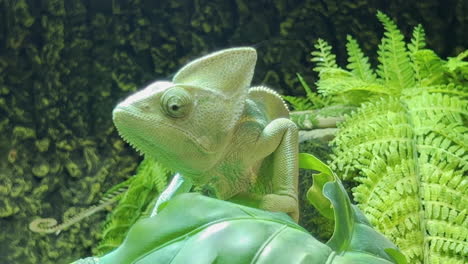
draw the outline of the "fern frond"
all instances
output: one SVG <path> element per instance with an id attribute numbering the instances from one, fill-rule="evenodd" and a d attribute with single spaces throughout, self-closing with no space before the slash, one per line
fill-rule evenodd
<path id="1" fill-rule="evenodd" d="M 320 74 L 321 74 L 322 71 L 331 69 L 335 69 L 340 68 L 337 66 L 336 59 L 336 55 L 332 53 L 332 47 L 325 41 L 324 40 L 319 38 L 314 46 L 316 50 L 316 51 L 311 52 L 312 57 L 311 61 L 316 63 L 317 66 L 312 69 Z"/>
<path id="2" fill-rule="evenodd" d="M 444 72 L 443 67 L 445 62 L 437 56 L 432 50 L 427 49 L 423 49 L 417 51 L 412 55 L 414 67 L 417 71 L 419 79 L 419 86 L 427 86 L 440 84 L 444 82 Z"/>
<path id="3" fill-rule="evenodd" d="M 342 69 L 328 69 L 330 70 L 323 71 L 319 80 L 317 83 L 318 89 L 317 87 L 318 92 L 324 96 L 324 97 L 333 98 L 333 102 L 338 104 L 359 105 L 365 102 L 373 100 L 374 97 L 379 97 L 393 95 L 393 91 L 388 89 L 388 87 L 383 85 L 379 82 L 375 81 L 367 81 L 357 77 L 350 72 Z"/>
<path id="4" fill-rule="evenodd" d="M 466 191 L 468 183 L 466 179 L 468 164 L 466 149 L 447 138 L 443 135 L 435 133 L 418 137 L 419 163 L 422 179 L 421 178 L 422 198 L 424 209 L 425 230 L 427 230 L 427 234 L 425 238 L 425 244 L 429 246 L 431 252 L 426 252 L 426 258 L 430 264 L 436 262 L 439 255 L 450 256 L 452 260 L 447 263 L 453 263 L 457 259 L 459 261 L 468 255 L 468 245 L 466 239 L 468 232 L 468 225 L 466 214 L 468 207 L 468 196 Z"/>
<path id="5" fill-rule="evenodd" d="M 109 216 L 107 222 L 104 226 L 102 239 L 98 246 L 93 250 L 99 255 L 109 252 L 103 250 L 111 250 L 110 246 L 114 245 L 118 246 L 123 240 L 130 226 L 140 218 L 147 207 L 162 191 L 167 183 L 167 179 L 171 172 L 160 164 L 155 160 L 146 156 L 139 166 L 132 182 L 127 191 L 123 196 L 119 203 Z"/>
<path id="6" fill-rule="evenodd" d="M 438 123 L 443 121 L 447 124 L 453 123 L 458 124 L 463 124 L 463 120 L 468 119 L 468 103 L 467 101 L 454 96 L 435 94 L 429 94 L 425 93 L 420 96 L 406 99 L 407 104 L 411 106 L 409 109 L 410 113 L 414 116 L 414 121 L 419 123 L 422 120 L 427 120 L 434 123 Z"/>
<path id="7" fill-rule="evenodd" d="M 103 194 L 100 200 L 100 202 L 103 201 L 107 201 L 105 200 L 111 199 L 115 197 L 115 195 L 119 195 L 124 193 L 128 188 L 130 186 L 134 179 L 134 177 L 130 177 L 124 181 L 113 186 Z"/>
<path id="8" fill-rule="evenodd" d="M 374 157 L 380 155 L 385 156 L 390 149 L 398 153 L 410 153 L 411 147 L 410 147 L 412 135 L 411 127 L 408 125 L 406 116 L 400 112 L 380 112 L 376 107 L 371 116 L 364 117 L 360 114 L 367 111 L 359 111 L 351 115 L 343 124 L 340 128 L 340 131 L 331 144 L 335 147 L 334 152 L 332 167 L 342 171 L 344 178 L 352 178 L 357 176 L 359 171 L 367 168 Z M 392 100 L 383 100 L 379 103 L 384 106 L 386 102 L 393 103 Z M 366 108 L 372 112 L 373 104 L 368 104 Z M 383 134 L 379 131 L 387 131 Z"/>
<path id="9" fill-rule="evenodd" d="M 333 142 L 335 155 L 332 166 L 342 171 L 347 178 L 354 178 L 359 184 L 353 191 L 354 196 L 360 207 L 374 225 L 389 238 L 396 242 L 412 263 L 439 263 L 441 256 L 451 263 L 456 263 L 467 256 L 468 220 L 466 216 L 468 209 L 467 181 L 466 176 L 468 172 L 468 130 L 465 125 L 468 115 L 468 101 L 455 96 L 423 93 L 406 99 L 389 98 L 373 103 L 364 104 L 360 109 L 347 118 Z"/>
<path id="10" fill-rule="evenodd" d="M 413 30 L 411 41 L 408 45 L 408 49 L 412 55 L 413 54 L 414 54 L 418 51 L 424 49 L 426 45 L 425 38 L 425 32 L 421 24 L 418 24 Z"/>
<path id="11" fill-rule="evenodd" d="M 137 171 L 137 175 L 145 175 L 145 182 L 140 183 L 143 184 L 151 184 L 147 181 L 149 181 L 156 186 L 158 192 L 162 192 L 167 185 L 167 175 L 172 173 L 166 168 L 159 163 L 155 160 L 148 157 L 145 158 L 141 163 Z"/>
<path id="12" fill-rule="evenodd" d="M 447 64 L 443 66 L 450 72 L 454 72 L 459 69 L 464 68 L 464 69 L 468 69 L 468 61 L 465 61 L 466 58 L 468 58 L 468 50 L 465 50 L 465 51 L 459 54 L 458 56 L 454 57 L 449 57 L 448 60 Z"/>
<path id="13" fill-rule="evenodd" d="M 445 73 L 447 81 L 455 84 L 463 88 L 465 92 L 468 91 L 468 49 L 456 56 L 455 58 L 449 57 L 447 62 L 444 66 Z"/>
<path id="14" fill-rule="evenodd" d="M 410 88 L 404 90 L 402 96 L 404 98 L 408 98 L 420 95 L 425 93 L 432 94 L 443 94 L 453 96 L 455 96 L 459 98 L 464 98 L 468 97 L 468 89 L 464 88 L 463 86 L 455 85 L 452 83 L 448 84 L 434 85 L 429 86 L 425 86 Z"/>
<path id="15" fill-rule="evenodd" d="M 372 72 L 356 41 L 348 36 L 347 48 L 349 55 L 348 71 L 335 67 L 321 67 L 317 84 L 319 92 L 339 102 L 360 103 L 358 110 L 350 114 L 339 126 L 339 131 L 332 142 L 333 151 L 331 167 L 341 173 L 345 179 L 354 180 L 358 185 L 352 190 L 355 199 L 372 224 L 385 235 L 395 242 L 408 258 L 410 263 L 465 263 L 468 258 L 468 179 L 468 130 L 466 126 L 468 118 L 467 88 L 468 84 L 468 51 L 446 61 L 442 60 L 431 50 L 425 48 L 425 34 L 420 24 L 414 29 L 411 43 L 405 44 L 403 36 L 394 22 L 379 11 L 377 16 L 386 30 L 378 51 L 377 78 Z"/>
<path id="16" fill-rule="evenodd" d="M 376 80 L 376 76 L 372 69 L 368 59 L 363 53 L 358 44 L 356 40 L 349 35 L 347 35 L 347 42 L 346 46 L 348 55 L 348 63 L 347 67 L 351 72 L 355 76 L 364 81 L 372 82 Z"/>
<path id="17" fill-rule="evenodd" d="M 308 98 L 303 97 L 289 96 L 284 96 L 283 94 L 282 98 L 291 105 L 291 106 L 295 111 L 299 111 L 312 110 L 314 107 L 312 103 Z"/>
<path id="18" fill-rule="evenodd" d="M 289 96 L 282 96 L 282 98 L 290 104 L 295 111 L 304 111 L 322 108 L 327 106 L 331 104 L 331 98 L 328 98 L 317 93 L 312 91 L 312 90 L 302 76 L 298 73 L 296 73 L 298 79 L 306 93 L 307 97 Z"/>
<path id="19" fill-rule="evenodd" d="M 372 121 L 375 119 L 381 118 L 385 115 L 390 112 L 397 113 L 405 110 L 404 109 L 400 102 L 394 98 L 391 97 L 387 98 L 381 98 L 375 101 L 362 104 L 357 110 L 346 116 L 345 122 L 341 123 L 339 127 L 342 132 L 358 130 L 370 121 Z"/>
<path id="20" fill-rule="evenodd" d="M 418 83 L 420 83 L 422 78 L 421 76 L 420 69 L 416 63 L 415 62 L 415 54 L 419 51 L 425 48 L 426 43 L 425 42 L 425 33 L 423 27 L 419 23 L 413 30 L 411 41 L 407 46 L 410 53 L 410 57 L 412 62 L 412 66 L 415 74 L 415 79 L 416 79 Z"/>
<path id="21" fill-rule="evenodd" d="M 395 23 L 382 12 L 378 12 L 377 16 L 385 28 L 384 36 L 378 50 L 378 59 L 380 63 L 377 73 L 385 81 L 386 85 L 393 88 L 398 92 L 405 88 L 412 87 L 415 83 L 413 70 L 409 58 L 409 54 L 406 48 L 403 35 L 398 29 Z"/>
<path id="22" fill-rule="evenodd" d="M 313 105 L 313 109 L 322 108 L 328 106 L 331 102 L 330 98 L 325 97 L 312 91 L 312 90 L 307 83 L 299 73 L 297 73 L 298 80 L 299 80 L 302 86 L 306 92 L 307 97 L 312 104 Z"/>
<path id="23" fill-rule="evenodd" d="M 342 70 L 330 70 L 323 72 L 323 76 L 317 83 L 318 87 L 318 91 L 325 96 L 332 96 L 341 95 L 345 93 L 349 93 L 355 91 L 364 91 L 368 93 L 367 96 L 374 94 L 383 95 L 392 95 L 392 91 L 391 91 L 385 86 L 377 82 L 367 81 L 361 79 L 356 77 L 349 72 Z M 367 98 L 361 98 L 359 103 L 366 101 Z"/>

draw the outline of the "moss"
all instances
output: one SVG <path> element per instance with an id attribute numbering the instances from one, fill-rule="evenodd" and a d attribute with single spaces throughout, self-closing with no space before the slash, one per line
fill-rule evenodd
<path id="1" fill-rule="evenodd" d="M 41 152 L 46 152 L 48 149 L 50 145 L 50 139 L 48 138 L 43 138 L 43 139 L 35 141 L 35 145 L 38 151 Z"/>
<path id="2" fill-rule="evenodd" d="M 47 162 L 43 161 L 44 162 L 39 162 L 39 163 L 33 166 L 32 171 L 33 175 L 40 178 L 44 177 L 49 173 L 50 169 L 49 164 L 48 166 Z"/>
<path id="3" fill-rule="evenodd" d="M 0 200 L 0 217 L 3 218 L 8 217 L 17 213 L 20 209 L 17 205 L 13 205 L 10 200 Z"/>
<path id="4" fill-rule="evenodd" d="M 13 130 L 13 136 L 18 140 L 22 140 L 36 137 L 36 135 L 35 130 L 32 129 L 27 127 L 19 126 L 15 126 Z"/>

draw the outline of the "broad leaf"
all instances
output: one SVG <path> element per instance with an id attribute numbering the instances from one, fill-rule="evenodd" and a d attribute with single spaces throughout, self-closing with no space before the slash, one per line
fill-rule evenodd
<path id="1" fill-rule="evenodd" d="M 168 263 L 174 264 L 183 263 L 211 263 L 236 264 L 253 263 L 257 264 L 276 263 L 374 263 L 378 264 L 405 263 L 404 258 L 394 245 L 381 235 L 372 229 L 357 208 L 352 205 L 342 185 L 330 169 L 313 156 L 301 154 L 301 166 L 321 170 L 324 176 L 323 193 L 318 192 L 309 198 L 323 196 L 328 207 L 332 204 L 336 222 L 335 233 L 327 245 L 317 240 L 285 214 L 265 211 L 207 197 L 195 193 L 182 194 L 170 200 L 157 216 L 139 220 L 130 230 L 123 244 L 114 251 L 100 258 L 95 257 L 79 260 L 73 263 L 100 263 L 104 264 L 117 263 L 125 264 Z M 315 204 L 321 206 L 320 202 Z"/>

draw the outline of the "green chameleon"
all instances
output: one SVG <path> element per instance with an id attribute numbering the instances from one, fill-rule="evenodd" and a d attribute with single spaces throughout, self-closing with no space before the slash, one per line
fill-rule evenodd
<path id="1" fill-rule="evenodd" d="M 298 203 L 298 128 L 289 118 L 289 111 L 280 96 L 271 89 L 264 87 L 250 87 L 257 56 L 254 48 L 241 47 L 222 50 L 208 55 L 191 62 L 178 71 L 172 81 L 157 81 L 127 98 L 116 106 L 113 112 L 113 120 L 121 136 L 143 154 L 154 157 L 165 166 L 177 172 L 172 181 L 156 203 L 152 215 L 157 214 L 158 206 L 179 193 L 186 192 L 193 186 L 204 186 L 213 191 L 217 198 L 276 212 L 285 212 L 297 221 L 299 216 Z"/>

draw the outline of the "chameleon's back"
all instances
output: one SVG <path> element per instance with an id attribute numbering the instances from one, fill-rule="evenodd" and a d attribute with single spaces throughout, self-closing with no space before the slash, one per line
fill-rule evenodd
<path id="1" fill-rule="evenodd" d="M 268 122 L 273 120 L 277 118 L 289 118 L 289 111 L 286 105 L 280 95 L 273 90 L 269 88 L 262 86 L 257 86 L 249 89 L 248 98 L 255 102 L 256 104 L 264 113 Z"/>

